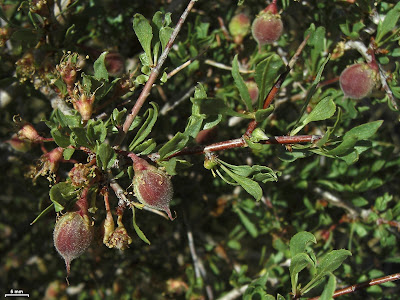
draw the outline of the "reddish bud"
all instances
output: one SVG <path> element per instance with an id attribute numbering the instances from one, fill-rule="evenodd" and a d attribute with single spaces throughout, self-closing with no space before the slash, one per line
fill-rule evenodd
<path id="1" fill-rule="evenodd" d="M 32 141 L 32 142 L 37 141 L 42 139 L 42 137 L 41 137 L 33 126 L 33 125 L 29 123 L 25 123 L 18 132 L 18 136 L 22 139 L 26 139 Z"/>
<path id="2" fill-rule="evenodd" d="M 30 150 L 31 148 L 31 141 L 26 139 L 20 139 L 17 134 L 14 134 L 11 138 L 10 140 L 4 141 L 7 143 L 15 150 L 19 152 L 26 152 Z"/>
<path id="3" fill-rule="evenodd" d="M 133 181 L 134 192 L 140 202 L 152 208 L 166 212 L 169 218 L 173 220 L 169 207 L 169 204 L 173 195 L 173 187 L 169 176 L 164 172 L 146 162 L 145 160 L 138 157 L 134 154 L 129 155 L 134 162 L 133 166 L 135 174 Z"/>
<path id="4" fill-rule="evenodd" d="M 263 10 L 256 18 L 253 22 L 252 27 L 252 33 L 255 40 L 256 40 L 260 47 L 266 44 L 270 44 L 279 39 L 282 33 L 283 29 L 283 24 L 280 16 L 277 12 L 276 4 L 272 3 Z"/>
<path id="5" fill-rule="evenodd" d="M 231 20 L 228 26 L 230 34 L 232 35 L 233 39 L 236 44 L 241 44 L 243 40 L 244 37 L 249 33 L 250 27 L 250 21 L 249 17 L 245 14 L 244 13 L 240 13 L 240 14 L 235 15 Z"/>
<path id="6" fill-rule="evenodd" d="M 377 77 L 378 75 L 376 63 L 374 64 L 358 63 L 360 64 L 354 64 L 346 68 L 341 74 L 339 80 L 340 86 L 345 96 L 355 99 L 359 99 L 363 98 L 367 96 L 371 93 L 377 82 Z"/>
<path id="7" fill-rule="evenodd" d="M 90 223 L 89 217 L 86 215 L 82 215 L 76 211 L 67 213 L 57 220 L 53 234 L 54 245 L 59 254 L 62 256 L 65 261 L 67 272 L 69 275 L 71 261 L 84 253 L 90 245 L 93 238 L 93 229 Z"/>
<path id="8" fill-rule="evenodd" d="M 88 97 L 86 94 L 81 94 L 78 101 L 73 102 L 74 109 L 75 108 L 79 112 L 81 116 L 83 121 L 87 121 L 90 119 L 93 112 L 93 104 L 95 99 L 95 95 L 93 94 Z"/>

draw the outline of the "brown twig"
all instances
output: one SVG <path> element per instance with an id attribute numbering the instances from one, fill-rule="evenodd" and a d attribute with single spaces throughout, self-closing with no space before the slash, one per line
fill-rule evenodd
<path id="1" fill-rule="evenodd" d="M 165 61 L 180 30 L 185 20 L 192 8 L 194 4 L 197 0 L 191 0 L 183 13 L 180 18 L 165 48 L 160 57 L 156 66 L 152 70 L 150 76 L 137 100 L 130 113 L 126 118 L 121 130 L 115 139 L 113 144 L 116 148 L 122 143 L 134 119 L 137 115 L 145 102 L 150 93 L 152 87 L 160 72 L 161 68 Z"/>
<path id="2" fill-rule="evenodd" d="M 279 91 L 281 86 L 293 67 L 300 55 L 302 51 L 306 45 L 310 35 L 307 35 L 303 41 L 299 46 L 295 53 L 289 62 L 287 66 L 286 71 L 281 74 L 268 94 L 265 100 L 264 99 L 263 109 L 265 109 L 269 107 L 276 95 Z M 254 131 L 258 124 L 256 120 L 252 120 L 249 124 L 245 134 L 245 136 L 250 137 L 253 131 Z"/>
<path id="3" fill-rule="evenodd" d="M 247 147 L 247 143 L 245 138 L 241 136 L 241 138 L 219 142 L 205 146 L 198 146 L 186 148 L 173 154 L 165 159 L 169 159 L 173 157 L 187 155 L 202 154 L 212 152 L 220 151 L 234 148 L 238 148 Z M 300 135 L 298 136 L 277 136 L 271 137 L 267 140 L 261 141 L 258 143 L 265 144 L 287 144 L 308 143 L 312 143 L 322 138 L 318 135 Z"/>
<path id="4" fill-rule="evenodd" d="M 357 284 L 338 290 L 333 294 L 333 298 L 335 298 L 343 295 L 352 293 L 356 291 L 357 290 L 363 289 L 372 286 L 382 284 L 386 282 L 390 282 L 392 281 L 399 280 L 400 278 L 400 273 L 396 273 L 387 276 L 375 279 L 373 279 L 369 281 Z M 311 298 L 308 300 L 316 300 L 320 298 L 318 297 L 313 297 L 315 298 Z"/>

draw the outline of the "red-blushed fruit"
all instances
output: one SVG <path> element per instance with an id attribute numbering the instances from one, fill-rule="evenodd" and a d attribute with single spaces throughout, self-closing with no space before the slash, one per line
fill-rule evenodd
<path id="1" fill-rule="evenodd" d="M 135 195 L 141 203 L 149 207 L 166 212 L 169 218 L 173 220 L 169 206 L 171 200 L 173 195 L 173 187 L 170 178 L 166 173 L 151 165 L 144 160 L 131 153 L 129 156 L 134 161 L 133 166 L 135 174 L 133 180 L 133 184 Z"/>
<path id="2" fill-rule="evenodd" d="M 248 16 L 244 13 L 239 13 L 232 18 L 228 26 L 229 30 L 229 32 L 233 38 L 234 42 L 237 44 L 241 44 L 243 40 L 244 37 L 249 33 L 250 27 L 250 20 Z"/>
<path id="3" fill-rule="evenodd" d="M 363 98 L 367 96 L 371 93 L 377 82 L 378 73 L 376 64 L 358 63 L 360 64 L 354 64 L 346 68 L 341 74 L 339 80 L 340 86 L 345 96 L 355 99 L 359 99 Z"/>
<path id="4" fill-rule="evenodd" d="M 93 238 L 93 228 L 87 215 L 82 215 L 78 212 L 68 212 L 57 220 L 53 234 L 54 245 L 59 254 L 64 258 L 68 275 L 70 272 L 70 267 L 71 261 L 84 253 L 90 245 Z"/>
<path id="5" fill-rule="evenodd" d="M 259 14 L 253 22 L 252 27 L 252 33 L 254 38 L 257 42 L 260 48 L 266 44 L 270 44 L 279 39 L 283 31 L 283 24 L 280 16 L 277 12 L 276 4 L 272 3 L 263 10 Z"/>

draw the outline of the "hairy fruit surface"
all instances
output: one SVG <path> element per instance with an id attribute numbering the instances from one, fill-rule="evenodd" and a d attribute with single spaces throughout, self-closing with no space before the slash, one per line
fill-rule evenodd
<path id="1" fill-rule="evenodd" d="M 256 40 L 260 47 L 266 44 L 270 44 L 279 39 L 283 31 L 283 24 L 279 15 L 280 14 L 275 14 L 268 11 L 267 12 L 263 11 L 256 18 L 253 22 L 252 27 L 252 33 L 255 40 Z"/>
<path id="2" fill-rule="evenodd" d="M 67 274 L 69 274 L 71 261 L 84 253 L 90 245 L 93 238 L 93 229 L 87 215 L 82 215 L 77 212 L 68 212 L 57 220 L 53 234 L 54 245 L 59 254 L 64 258 L 66 264 Z"/>
<path id="3" fill-rule="evenodd" d="M 173 195 L 173 187 L 170 178 L 166 173 L 151 165 L 144 160 L 136 156 L 131 156 L 134 162 L 134 169 L 135 175 L 133 179 L 133 185 L 135 194 L 140 202 L 152 208 L 166 212 L 169 218 L 173 220 L 169 207 L 169 204 Z"/>
<path id="4" fill-rule="evenodd" d="M 376 84 L 377 80 L 377 71 L 374 67 L 369 64 L 363 63 L 354 64 L 346 68 L 341 74 L 339 80 L 340 86 L 345 96 L 355 99 L 360 99 L 365 97 L 369 95 L 372 91 Z"/>

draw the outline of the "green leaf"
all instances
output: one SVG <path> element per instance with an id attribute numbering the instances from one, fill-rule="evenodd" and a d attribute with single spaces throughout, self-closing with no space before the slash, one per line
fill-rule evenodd
<path id="1" fill-rule="evenodd" d="M 352 255 L 350 251 L 343 249 L 338 250 L 333 250 L 325 256 L 317 267 L 315 276 L 311 279 L 309 283 L 302 289 L 302 294 L 307 293 L 311 289 L 316 286 L 323 277 L 329 274 L 339 268 L 343 262 L 347 257 Z"/>
<path id="2" fill-rule="evenodd" d="M 150 245 L 151 244 L 149 240 L 147 238 L 143 232 L 136 223 L 135 213 L 135 209 L 133 205 L 132 207 L 132 211 L 133 217 L 132 216 L 133 226 L 136 232 L 140 239 L 141 239 L 146 243 Z"/>
<path id="3" fill-rule="evenodd" d="M 240 185 L 251 195 L 258 201 L 261 200 L 262 194 L 262 190 L 258 183 L 248 178 L 238 175 L 223 165 L 220 165 L 223 170 L 235 181 Z"/>
<path id="4" fill-rule="evenodd" d="M 142 15 L 138 13 L 134 15 L 133 24 L 133 28 L 138 38 L 140 43 L 146 54 L 147 58 L 149 61 L 149 65 L 153 65 L 152 59 L 151 48 L 151 42 L 153 37 L 152 28 L 150 24 L 146 18 Z"/>
<path id="5" fill-rule="evenodd" d="M 341 250 L 333 250 L 326 255 L 322 260 L 317 267 L 317 271 L 316 276 L 325 276 L 327 273 L 335 271 L 336 269 L 340 267 L 343 262 L 347 257 L 352 255 L 350 251 L 343 249 L 339 249 Z"/>
<path id="6" fill-rule="evenodd" d="M 161 42 L 162 48 L 162 52 L 165 49 L 172 34 L 173 30 L 173 28 L 169 27 L 162 27 L 159 32 L 159 37 Z"/>
<path id="7" fill-rule="evenodd" d="M 397 3 L 396 6 L 387 13 L 384 20 L 378 25 L 376 37 L 375 42 L 378 44 L 385 35 L 396 27 L 398 20 L 400 16 L 400 3 Z"/>
<path id="8" fill-rule="evenodd" d="M 52 186 L 49 193 L 50 199 L 54 204 L 55 210 L 57 212 L 61 211 L 66 207 L 70 205 L 71 201 L 77 197 L 78 190 L 68 182 L 61 182 L 57 184 L 53 186 Z"/>
<path id="9" fill-rule="evenodd" d="M 114 162 L 117 157 L 116 153 L 115 152 L 109 144 L 105 143 L 101 143 L 97 142 L 97 148 L 96 157 L 97 163 L 100 168 L 104 170 L 111 168 L 111 167 L 114 163 Z"/>
<path id="10" fill-rule="evenodd" d="M 90 149 L 92 149 L 94 145 L 93 144 L 88 137 L 85 129 L 81 127 L 71 128 L 72 132 L 70 138 L 70 140 L 71 144 L 77 147 L 82 147 L 80 146 L 86 147 Z"/>
<path id="11" fill-rule="evenodd" d="M 248 89 L 239 71 L 238 57 L 237 53 L 233 59 L 232 66 L 232 76 L 234 80 L 235 84 L 239 91 L 240 95 L 241 98 L 248 111 L 252 112 L 253 111 L 252 102 Z"/>
<path id="12" fill-rule="evenodd" d="M 31 225 L 32 225 L 37 222 L 40 218 L 48 213 L 52 210 L 52 208 L 55 204 L 53 203 L 51 204 L 38 215 L 30 224 Z"/>
<path id="13" fill-rule="evenodd" d="M 295 124 L 294 128 L 295 128 L 290 134 L 291 136 L 295 135 L 296 134 L 292 132 L 298 132 L 306 125 L 301 125 L 300 127 L 296 128 L 300 121 L 302 119 L 308 105 L 312 97 L 316 91 L 318 87 L 319 82 L 320 82 L 323 71 L 330 58 L 330 54 L 322 64 L 312 85 L 307 94 L 306 99 L 303 106 L 300 115 L 299 113 L 299 118 Z M 327 97 L 323 99 L 329 99 L 329 97 Z"/>
<path id="14" fill-rule="evenodd" d="M 63 154 L 63 158 L 66 160 L 70 160 L 75 151 L 75 149 L 73 148 L 66 148 L 65 150 L 64 148 Z"/>
<path id="15" fill-rule="evenodd" d="M 218 163 L 222 164 L 226 166 L 239 176 L 248 177 L 252 175 L 252 179 L 259 181 L 264 183 L 268 181 L 277 181 L 277 174 L 275 171 L 268 167 L 259 165 L 247 166 L 249 165 L 242 165 L 238 166 L 227 163 L 219 159 L 217 159 Z"/>
<path id="16" fill-rule="evenodd" d="M 201 129 L 202 127 L 202 123 L 204 119 L 204 116 L 202 115 L 191 115 L 189 118 L 188 123 L 185 129 L 184 134 L 185 134 L 192 137 L 192 138 L 196 138 L 196 137 Z"/>
<path id="17" fill-rule="evenodd" d="M 333 100 L 327 97 L 327 98 L 322 99 L 314 108 L 309 115 L 304 118 L 301 125 L 291 132 L 291 135 L 296 135 L 301 129 L 305 127 L 308 123 L 327 119 L 331 117 L 332 117 L 336 110 L 336 106 Z"/>
<path id="18" fill-rule="evenodd" d="M 291 256 L 292 258 L 296 255 L 304 252 L 307 246 L 310 242 L 315 243 L 317 242 L 315 237 L 312 233 L 304 231 L 298 233 L 292 237 L 289 244 Z"/>
<path id="19" fill-rule="evenodd" d="M 97 141 L 101 142 L 102 144 L 105 140 L 107 135 L 107 130 L 106 126 L 102 120 L 98 120 L 90 119 L 87 124 L 87 136 L 91 143 L 92 144 L 93 144 Z"/>
<path id="20" fill-rule="evenodd" d="M 266 58 L 257 64 L 255 70 L 255 76 L 254 78 L 257 84 L 259 90 L 259 94 L 258 109 L 263 107 L 264 100 L 272 87 L 277 78 L 279 74 L 283 72 L 285 68 L 285 66 L 280 56 L 276 54 L 272 54 L 272 55 Z"/>
<path id="21" fill-rule="evenodd" d="M 57 145 L 61 147 L 66 148 L 70 145 L 70 137 L 66 135 L 64 135 L 58 128 L 55 128 L 51 129 L 50 133 L 54 140 Z"/>
<path id="22" fill-rule="evenodd" d="M 233 110 L 232 108 L 228 107 L 222 99 L 194 99 L 194 103 L 199 106 L 201 114 L 212 115 L 220 114 L 233 116 L 251 119 L 252 118 L 254 117 L 250 116 L 252 115 L 239 113 Z"/>
<path id="23" fill-rule="evenodd" d="M 179 151 L 184 148 L 189 140 L 189 136 L 186 135 L 180 132 L 179 132 L 169 141 L 159 150 L 160 160 L 173 154 Z"/>
<path id="24" fill-rule="evenodd" d="M 333 274 L 329 274 L 329 278 L 328 282 L 325 286 L 323 292 L 320 297 L 319 300 L 329 300 L 333 299 L 333 295 L 335 291 L 336 287 L 336 278 Z"/>
<path id="25" fill-rule="evenodd" d="M 191 166 L 192 166 L 192 164 L 185 160 L 176 158 L 177 157 L 174 157 L 166 161 L 163 161 L 159 162 L 160 165 L 164 167 L 167 173 L 172 176 L 177 175 L 179 171 L 187 168 Z"/>
<path id="26" fill-rule="evenodd" d="M 139 130 L 134 138 L 131 142 L 129 146 L 129 150 L 131 151 L 139 144 L 147 138 L 147 137 L 151 132 L 153 127 L 157 120 L 158 114 L 158 107 L 156 103 L 152 102 L 149 103 L 154 107 L 148 109 L 145 114 L 146 120 Z"/>
<path id="27" fill-rule="evenodd" d="M 309 58 L 311 65 L 311 75 L 315 75 L 317 70 L 319 67 L 319 63 L 321 54 L 325 52 L 326 41 L 325 34 L 326 31 L 324 27 L 320 26 L 321 27 L 317 27 L 314 31 L 313 30 L 307 44 L 309 46 L 311 46 L 311 54 Z M 314 24 L 311 25 L 314 26 Z"/>
<path id="28" fill-rule="evenodd" d="M 302 121 L 303 126 L 311 122 L 323 120 L 330 118 L 334 114 L 336 110 L 336 106 L 332 99 L 327 98 L 323 98 L 317 105 L 306 118 Z"/>
<path id="29" fill-rule="evenodd" d="M 255 113 L 255 119 L 257 122 L 261 122 L 265 120 L 274 110 L 274 106 L 272 105 L 271 105 L 266 109 L 258 109 Z"/>
<path id="30" fill-rule="evenodd" d="M 354 147 L 357 142 L 361 140 L 365 140 L 369 139 L 373 135 L 374 135 L 383 122 L 382 120 L 372 122 L 368 123 L 357 126 L 348 131 L 343 137 L 342 142 L 338 146 L 333 149 L 328 151 L 327 154 L 332 155 L 341 155 L 347 152 Z"/>
<path id="31" fill-rule="evenodd" d="M 156 143 L 153 139 L 149 139 L 144 142 L 136 146 L 132 151 L 133 151 L 138 155 L 147 155 L 151 153 L 155 148 L 157 144 Z"/>
<path id="32" fill-rule="evenodd" d="M 108 72 L 105 63 L 105 59 L 108 52 L 103 52 L 97 59 L 94 63 L 93 67 L 94 69 L 94 77 L 98 80 L 100 81 L 103 80 L 108 82 Z"/>
<path id="33" fill-rule="evenodd" d="M 242 299 L 247 300 L 258 299 L 263 300 L 267 300 L 271 299 L 274 300 L 276 299 L 274 297 L 270 298 L 270 297 L 271 296 L 266 294 L 266 288 L 268 277 L 268 272 L 267 272 L 259 278 L 256 279 L 251 282 L 245 291 Z"/>
<path id="34" fill-rule="evenodd" d="M 81 118 L 79 114 L 73 115 L 65 115 L 61 110 L 57 109 L 55 112 L 55 116 L 58 121 L 59 121 L 60 125 L 63 128 L 67 128 L 65 127 L 71 128 L 80 127 L 81 125 Z"/>
<path id="35" fill-rule="evenodd" d="M 291 280 L 292 288 L 292 292 L 295 296 L 296 292 L 298 283 L 298 275 L 303 269 L 309 265 L 314 266 L 314 263 L 310 256 L 305 253 L 299 253 L 294 256 L 291 259 L 290 267 L 289 268 Z"/>
<path id="36" fill-rule="evenodd" d="M 246 229 L 254 239 L 255 238 L 258 236 L 258 231 L 256 227 L 244 213 L 237 207 L 236 206 L 235 211 L 238 215 L 242 223 Z"/>

